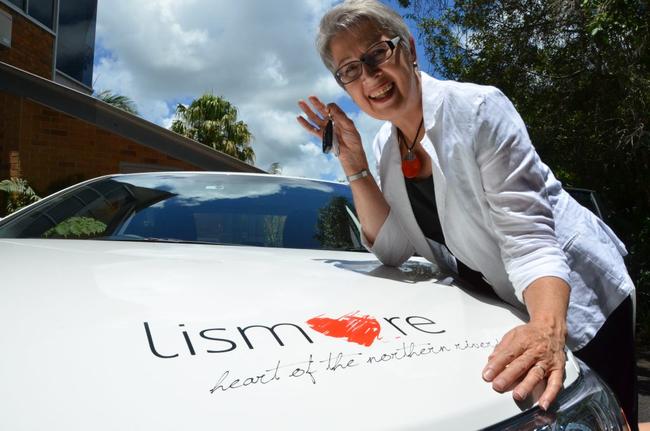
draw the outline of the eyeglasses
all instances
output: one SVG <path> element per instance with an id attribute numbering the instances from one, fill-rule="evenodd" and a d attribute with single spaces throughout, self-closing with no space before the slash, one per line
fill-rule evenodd
<path id="1" fill-rule="evenodd" d="M 352 61 L 341 66 L 335 73 L 335 77 L 338 83 L 342 85 L 346 85 L 359 78 L 363 72 L 363 63 L 372 69 L 384 63 L 393 55 L 394 51 L 400 40 L 399 35 L 391 40 L 381 41 L 373 45 L 361 56 L 359 60 Z"/>

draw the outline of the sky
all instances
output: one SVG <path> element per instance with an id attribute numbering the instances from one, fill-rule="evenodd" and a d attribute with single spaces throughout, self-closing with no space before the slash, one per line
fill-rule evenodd
<path id="1" fill-rule="evenodd" d="M 317 24 L 325 11 L 338 1 L 328 0 L 148 0 L 144 1 L 112 0 L 98 2 L 97 29 L 93 86 L 96 91 L 109 90 L 129 97 L 135 102 L 142 117 L 166 128 L 171 125 L 177 103 L 187 104 L 208 91 L 225 98 L 239 109 L 239 118 L 247 124 L 254 137 L 252 145 L 256 155 L 255 165 L 266 170 L 274 162 L 280 163 L 284 175 L 337 180 L 343 180 L 344 176 L 336 157 L 321 154 L 320 143 L 300 127 L 295 118 L 301 113 L 296 101 L 315 94 L 325 102 L 338 102 L 354 121 L 360 132 L 371 168 L 376 165 L 369 146 L 381 123 L 359 111 L 323 65 L 314 46 Z M 395 0 L 384 0 L 399 11 Z M 426 72 L 430 67 L 421 60 L 420 65 Z M 424 59 L 422 47 L 418 46 L 419 58 Z"/>

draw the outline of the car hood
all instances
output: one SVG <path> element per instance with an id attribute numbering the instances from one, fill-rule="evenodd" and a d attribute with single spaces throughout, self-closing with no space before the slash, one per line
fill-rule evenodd
<path id="1" fill-rule="evenodd" d="M 2 284 L 0 291 L 0 341 L 4 349 L 0 362 L 0 397 L 4 408 L 0 420 L 1 429 L 306 429 L 477 429 L 502 421 L 531 406 L 532 400 L 517 405 L 510 394 L 497 394 L 481 378 L 481 370 L 498 339 L 522 320 L 515 310 L 491 298 L 450 283 L 428 263 L 414 258 L 398 269 L 381 266 L 372 254 L 345 252 L 188 244 L 94 241 L 4 239 L 0 241 Z M 566 385 L 576 378 L 577 370 L 573 362 L 567 362 Z"/>

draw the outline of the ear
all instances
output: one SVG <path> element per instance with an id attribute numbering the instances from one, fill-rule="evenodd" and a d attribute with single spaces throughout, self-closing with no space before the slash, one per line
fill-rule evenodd
<path id="1" fill-rule="evenodd" d="M 414 39 L 412 35 L 410 35 L 409 38 L 409 44 L 411 59 L 412 62 L 415 63 L 417 62 L 417 53 Z"/>

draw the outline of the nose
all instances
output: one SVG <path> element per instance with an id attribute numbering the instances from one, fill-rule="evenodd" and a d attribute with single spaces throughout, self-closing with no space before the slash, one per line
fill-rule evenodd
<path id="1" fill-rule="evenodd" d="M 362 73 L 361 79 L 368 78 L 373 78 L 378 75 L 381 71 L 381 68 L 378 66 L 374 66 L 367 63 L 363 62 Z"/>

